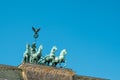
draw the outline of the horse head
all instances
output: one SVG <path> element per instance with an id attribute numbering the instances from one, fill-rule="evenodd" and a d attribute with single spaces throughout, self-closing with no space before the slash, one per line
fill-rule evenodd
<path id="1" fill-rule="evenodd" d="M 26 44 L 26 48 L 25 55 L 27 54 L 27 55 L 31 53 L 31 48 L 29 44 Z"/>
<path id="2" fill-rule="evenodd" d="M 26 44 L 26 49 L 30 49 L 30 44 Z"/>
<path id="3" fill-rule="evenodd" d="M 38 49 L 37 54 L 38 59 L 40 59 L 42 55 L 43 46 L 41 44 Z"/>
<path id="4" fill-rule="evenodd" d="M 64 49 L 60 52 L 60 56 L 65 56 L 67 53 L 66 49 Z"/>
<path id="5" fill-rule="evenodd" d="M 55 54 L 56 50 L 57 52 L 57 47 L 55 46 L 53 46 L 51 50 L 51 53 L 54 54 Z"/>
<path id="6" fill-rule="evenodd" d="M 36 53 L 40 53 L 42 51 L 43 47 L 41 44 L 38 49 L 38 52 Z"/>

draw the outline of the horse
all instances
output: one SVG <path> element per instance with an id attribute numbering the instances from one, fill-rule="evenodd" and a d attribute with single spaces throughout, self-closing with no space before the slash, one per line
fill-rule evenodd
<path id="1" fill-rule="evenodd" d="M 52 62 L 52 66 L 56 67 L 59 62 L 60 68 L 61 66 L 62 68 L 61 63 L 65 63 L 64 68 L 66 65 L 65 56 L 67 53 L 66 49 L 63 49 L 60 53 L 59 57 L 55 57 L 55 58 Z"/>
<path id="2" fill-rule="evenodd" d="M 29 62 L 33 63 L 36 63 L 37 64 L 42 55 L 42 51 L 43 47 L 41 44 L 38 49 L 37 53 L 32 53 L 31 56 L 31 61 Z"/>
<path id="3" fill-rule="evenodd" d="M 23 62 L 29 63 L 30 59 L 31 52 L 31 48 L 29 44 L 26 44 L 26 51 L 24 53 L 23 58 Z"/>
<path id="4" fill-rule="evenodd" d="M 51 63 L 55 58 L 55 52 L 57 51 L 57 47 L 55 46 L 53 46 L 49 55 L 45 56 L 44 60 L 43 58 L 44 61 L 43 62 L 47 65 L 49 66 L 50 65 L 50 61 Z"/>

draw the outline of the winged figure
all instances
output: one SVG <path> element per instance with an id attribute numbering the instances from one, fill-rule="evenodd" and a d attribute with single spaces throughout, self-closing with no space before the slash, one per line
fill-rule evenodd
<path id="1" fill-rule="evenodd" d="M 37 28 L 39 29 L 32 27 L 33 32 L 34 30 L 34 35 L 33 36 L 35 39 L 38 38 L 39 34 L 38 36 L 38 32 L 39 32 L 41 28 Z"/>

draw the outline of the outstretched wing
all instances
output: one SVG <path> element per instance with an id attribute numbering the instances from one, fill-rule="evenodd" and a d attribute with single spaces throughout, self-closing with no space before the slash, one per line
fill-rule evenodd
<path id="1" fill-rule="evenodd" d="M 38 28 L 36 32 L 39 32 L 41 28 Z"/>
<path id="2" fill-rule="evenodd" d="M 36 30 L 33 26 L 32 29 L 35 33 L 36 31 Z"/>

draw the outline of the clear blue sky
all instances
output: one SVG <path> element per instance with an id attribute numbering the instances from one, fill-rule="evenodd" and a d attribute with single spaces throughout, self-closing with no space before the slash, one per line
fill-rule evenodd
<path id="1" fill-rule="evenodd" d="M 66 57 L 67 61 L 67 66 L 68 68 L 72 68 L 77 74 L 82 75 L 99 77 L 106 78 L 113 80 L 119 80 L 120 78 L 120 1 L 118 0 L 18 0 L 1 0 L 0 3 L 0 45 L 1 43 L 0 50 L 0 64 L 5 64 L 12 65 L 16 66 L 20 64 L 22 59 L 23 53 L 25 50 L 25 44 L 28 43 L 32 44 L 34 40 L 32 36 L 33 34 L 31 27 L 33 26 L 37 27 L 41 27 L 43 29 L 39 32 L 40 36 L 37 42 L 37 46 L 39 46 L 39 44 L 43 44 L 44 49 L 43 50 L 43 55 L 48 54 L 53 45 L 56 45 L 58 48 L 56 55 L 59 55 L 59 53 L 63 48 L 67 48 L 68 53 Z"/>

